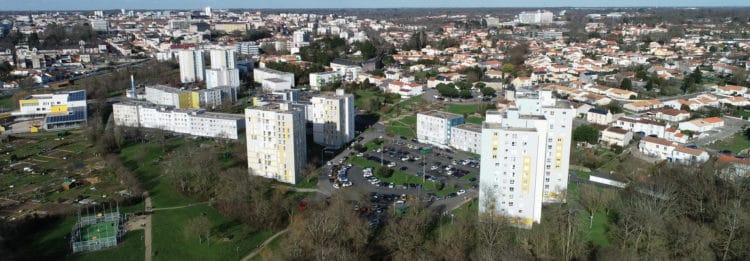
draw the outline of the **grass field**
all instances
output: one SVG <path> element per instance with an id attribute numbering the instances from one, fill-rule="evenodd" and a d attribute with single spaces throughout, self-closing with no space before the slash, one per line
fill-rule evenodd
<path id="1" fill-rule="evenodd" d="M 409 138 L 417 137 L 415 132 L 416 128 L 416 116 L 407 116 L 400 120 L 389 123 L 386 128 L 386 132 L 398 136 L 403 136 Z"/>
<path id="2" fill-rule="evenodd" d="M 161 175 L 160 158 L 166 154 L 162 149 L 161 145 L 156 143 L 139 143 L 124 148 L 121 152 L 121 156 L 126 165 L 130 167 L 148 190 L 152 200 L 152 204 L 154 208 L 179 206 L 193 203 L 190 199 L 184 196 L 176 190 L 175 186 L 166 181 L 166 178 Z M 167 142 L 166 147 L 168 151 L 187 142 L 183 139 L 176 139 Z"/>
<path id="3" fill-rule="evenodd" d="M 117 235 L 117 224 L 116 220 L 111 222 L 102 222 L 91 224 L 81 228 L 82 241 L 86 241 L 100 239 L 109 237 L 113 237 Z"/>
<path id="4" fill-rule="evenodd" d="M 482 124 L 484 121 L 484 119 L 482 118 L 470 116 L 466 120 L 465 118 L 465 123 Z"/>
<path id="5" fill-rule="evenodd" d="M 199 205 L 187 208 L 155 212 L 152 217 L 153 225 L 153 260 L 236 260 L 250 252 L 275 232 L 258 230 L 226 218 L 209 206 Z M 208 241 L 199 242 L 198 238 L 188 238 L 184 231 L 187 224 L 191 219 L 202 215 L 206 216 L 211 223 L 211 234 Z"/>
<path id="6" fill-rule="evenodd" d="M 115 247 L 92 252 L 81 253 L 65 258 L 69 260 L 87 261 L 89 260 L 93 261 L 98 260 L 143 260 L 145 248 L 143 240 L 144 234 L 144 230 L 137 230 L 135 231 L 129 231 L 124 235 L 122 243 Z"/>
<path id="7" fill-rule="evenodd" d="M 16 106 L 12 101 L 12 95 L 7 95 L 5 96 L 0 96 L 0 108 L 11 109 L 15 109 L 16 107 Z"/>
<path id="8" fill-rule="evenodd" d="M 474 104 L 464 105 L 454 104 L 450 104 L 445 110 L 445 111 L 457 114 L 463 115 L 464 113 L 468 114 L 472 114 L 476 113 L 479 107 L 479 105 Z"/>
<path id="9" fill-rule="evenodd" d="M 742 132 L 738 132 L 731 136 L 727 139 L 718 141 L 710 145 L 709 147 L 716 150 L 729 150 L 734 153 L 738 153 L 746 149 L 750 149 L 750 141 L 744 136 Z"/>

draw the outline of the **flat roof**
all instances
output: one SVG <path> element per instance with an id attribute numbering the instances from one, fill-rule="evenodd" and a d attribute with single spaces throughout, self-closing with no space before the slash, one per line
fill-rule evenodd
<path id="1" fill-rule="evenodd" d="M 482 126 L 478 124 L 468 123 L 464 124 L 458 125 L 453 127 L 456 128 L 476 132 L 481 132 Z"/>
<path id="2" fill-rule="evenodd" d="M 417 114 L 421 114 L 426 115 L 428 116 L 441 118 L 446 119 L 452 119 L 462 117 L 464 116 L 448 112 L 440 111 L 432 110 L 434 111 L 421 112 Z"/>

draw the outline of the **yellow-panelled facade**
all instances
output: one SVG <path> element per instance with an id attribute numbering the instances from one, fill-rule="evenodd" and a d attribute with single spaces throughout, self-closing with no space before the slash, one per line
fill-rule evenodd
<path id="1" fill-rule="evenodd" d="M 524 157 L 523 155 L 522 174 L 522 180 L 521 189 L 524 193 L 528 194 L 530 190 L 531 168 L 531 157 L 527 155 L 525 155 Z"/>
<path id="2" fill-rule="evenodd" d="M 26 105 L 31 105 L 35 106 L 39 104 L 39 101 L 36 99 L 29 99 L 27 100 L 19 100 L 19 104 L 21 108 L 22 107 Z"/>
<path id="3" fill-rule="evenodd" d="M 181 92 L 183 93 L 179 93 L 179 107 L 184 109 L 187 108 L 199 109 L 200 107 L 200 101 L 198 92 Z"/>
<path id="4" fill-rule="evenodd" d="M 191 92 L 191 108 L 197 109 L 200 108 L 200 102 L 199 93 L 197 92 Z"/>
<path id="5" fill-rule="evenodd" d="M 51 108 L 51 112 L 54 113 L 63 113 L 68 111 L 67 105 L 52 105 Z"/>

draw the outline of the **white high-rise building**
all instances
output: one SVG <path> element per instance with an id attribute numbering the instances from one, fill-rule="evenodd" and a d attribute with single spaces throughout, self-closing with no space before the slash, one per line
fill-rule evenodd
<path id="1" fill-rule="evenodd" d="M 210 58 L 211 64 L 211 69 L 218 69 L 227 68 L 232 69 L 236 68 L 236 60 L 235 49 L 213 49 L 209 51 Z"/>
<path id="2" fill-rule="evenodd" d="M 312 98 L 311 101 L 313 133 L 314 142 L 332 148 L 340 148 L 353 139 L 355 134 L 354 125 L 355 112 L 354 105 L 354 96 L 350 94 L 346 94 L 343 89 L 339 89 L 334 93 L 323 93 Z"/>
<path id="3" fill-rule="evenodd" d="M 212 8 L 209 6 L 208 6 L 204 8 L 204 12 L 206 16 L 211 17 L 212 15 Z"/>
<path id="4" fill-rule="evenodd" d="M 429 112 L 417 113 L 417 128 L 416 132 L 418 141 L 421 143 L 431 144 L 441 148 L 445 148 L 450 144 L 452 127 L 463 124 L 464 120 L 463 116 L 451 113 L 439 111 L 427 111 Z"/>
<path id="5" fill-rule="evenodd" d="M 575 111 L 567 101 L 554 99 L 550 91 L 544 91 L 539 94 L 518 92 L 516 96 L 516 106 L 504 112 L 488 111 L 482 129 L 479 207 L 481 213 L 502 215 L 508 217 L 514 225 L 527 228 L 541 221 L 541 203 L 564 202 L 567 190 L 572 124 Z"/>
<path id="6" fill-rule="evenodd" d="M 527 24 L 548 24 L 553 22 L 554 16 L 553 12 L 537 10 L 536 12 L 523 12 L 518 15 L 518 19 L 520 23 Z"/>
<path id="7" fill-rule="evenodd" d="M 240 84 L 239 69 L 231 68 L 223 68 L 219 69 L 206 69 L 206 85 L 207 89 L 215 88 L 221 86 L 227 86 L 235 88 L 239 88 Z"/>
<path id="8" fill-rule="evenodd" d="M 298 30 L 293 33 L 293 42 L 296 44 L 305 43 L 309 42 L 309 33 L 306 31 L 302 30 Z"/>
<path id="9" fill-rule="evenodd" d="M 273 179 L 281 182 L 293 184 L 299 181 L 307 161 L 306 146 L 306 122 L 304 112 L 293 109 L 289 103 L 274 103 L 263 106 L 245 109 L 248 168 L 250 174 Z"/>
<path id="10" fill-rule="evenodd" d="M 199 81 L 204 81 L 204 58 L 202 50 L 183 50 L 178 53 L 179 57 L 181 83 L 187 83 Z"/>

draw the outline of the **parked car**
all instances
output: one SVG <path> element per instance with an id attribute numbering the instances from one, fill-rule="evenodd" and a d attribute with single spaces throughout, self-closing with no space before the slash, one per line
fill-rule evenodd
<path id="1" fill-rule="evenodd" d="M 457 190 L 456 194 L 459 195 L 465 194 L 466 192 L 466 191 L 462 189 L 458 191 Z"/>

